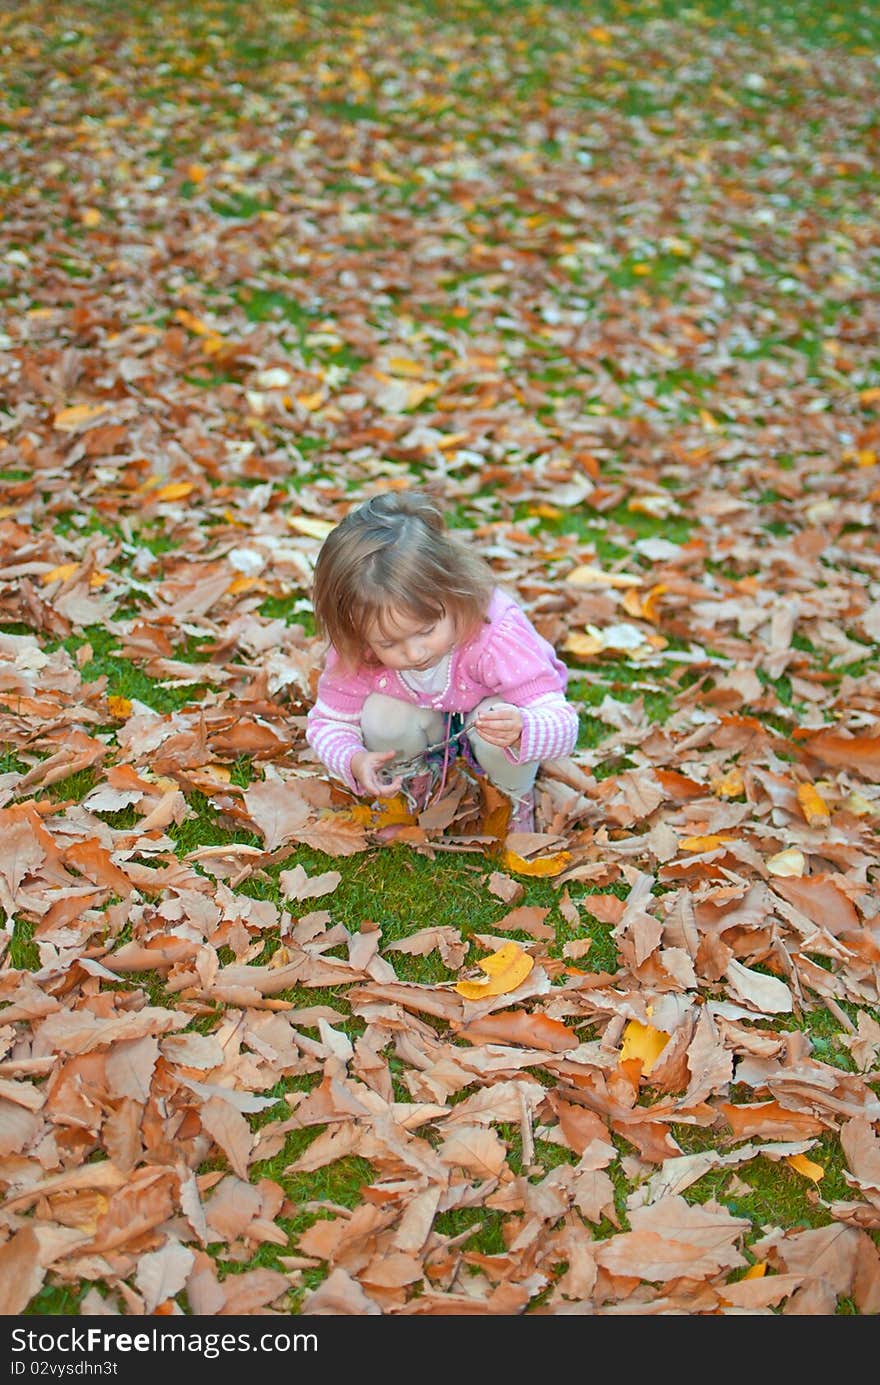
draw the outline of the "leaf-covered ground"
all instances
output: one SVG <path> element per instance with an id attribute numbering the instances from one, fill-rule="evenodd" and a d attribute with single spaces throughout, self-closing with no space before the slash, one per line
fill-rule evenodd
<path id="1" fill-rule="evenodd" d="M 0 721 L 0 897 L 5 919 L 0 976 L 0 1309 L 7 1314 L 875 1314 L 880 1306 L 880 896 L 878 892 L 880 560 L 880 260 L 876 9 L 748 4 L 529 4 L 57 3 L 23 0 L 0 13 Z M 320 663 L 308 592 L 319 543 L 352 503 L 381 488 L 430 488 L 568 662 L 583 729 L 577 752 L 541 774 L 537 833 L 508 837 L 503 803 L 457 772 L 442 802 L 415 820 L 395 801 L 371 810 L 326 781 L 302 734 Z"/>

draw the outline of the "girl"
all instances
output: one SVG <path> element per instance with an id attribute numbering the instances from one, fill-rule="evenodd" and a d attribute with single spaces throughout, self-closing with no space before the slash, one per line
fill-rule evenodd
<path id="1" fill-rule="evenodd" d="M 324 541 L 316 562 L 313 601 L 318 628 L 330 645 L 307 721 L 307 742 L 327 768 L 357 794 L 383 798 L 404 790 L 417 808 L 427 806 L 440 776 L 435 752 L 443 750 L 443 779 L 452 754 L 471 752 L 478 766 L 511 801 L 510 832 L 534 831 L 534 783 L 541 761 L 571 754 L 577 737 L 578 715 L 564 695 L 569 671 L 513 599 L 495 587 L 491 568 L 471 550 L 446 532 L 441 512 L 430 496 L 410 491 L 379 494 L 350 511 Z"/>

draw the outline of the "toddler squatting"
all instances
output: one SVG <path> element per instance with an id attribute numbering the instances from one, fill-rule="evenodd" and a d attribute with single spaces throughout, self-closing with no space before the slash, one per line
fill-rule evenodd
<path id="1" fill-rule="evenodd" d="M 316 564 L 313 598 L 316 623 L 329 645 L 306 730 L 308 744 L 329 771 L 359 796 L 387 797 L 403 791 L 415 808 L 423 808 L 438 791 L 456 754 L 463 752 L 511 802 L 510 832 L 534 831 L 534 784 L 541 762 L 571 754 L 577 740 L 578 715 L 565 696 L 568 672 L 549 642 L 539 634 L 515 600 L 497 588 L 491 568 L 473 550 L 447 532 L 442 514 L 432 497 L 418 492 L 385 492 L 352 509 L 323 542 Z"/>

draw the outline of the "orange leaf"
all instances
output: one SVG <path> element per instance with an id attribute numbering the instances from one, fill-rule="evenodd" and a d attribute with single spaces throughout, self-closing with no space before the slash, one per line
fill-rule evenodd
<path id="1" fill-rule="evenodd" d="M 227 594 L 236 595 L 249 590 L 266 591 L 266 583 L 259 578 L 242 575 L 234 579 L 227 588 Z"/>
<path id="2" fill-rule="evenodd" d="M 829 822 L 830 816 L 829 806 L 811 783 L 800 783 L 797 789 L 797 797 L 800 807 L 805 819 L 810 826 L 821 825 Z"/>
<path id="3" fill-rule="evenodd" d="M 660 617 L 659 604 L 660 598 L 668 589 L 667 584 L 661 583 L 651 588 L 642 602 L 641 617 L 655 624 Z"/>
<path id="4" fill-rule="evenodd" d="M 556 1052 L 563 1052 L 579 1046 L 578 1035 L 567 1026 L 540 1013 L 530 1014 L 520 1008 L 495 1013 L 472 1021 L 457 1032 L 457 1037 L 476 1044 L 487 1043 L 511 1043 Z"/>
<path id="5" fill-rule="evenodd" d="M 180 308 L 175 311 L 175 319 L 181 323 L 191 331 L 198 335 L 206 335 L 213 331 L 206 324 L 192 313 L 186 309 Z"/>

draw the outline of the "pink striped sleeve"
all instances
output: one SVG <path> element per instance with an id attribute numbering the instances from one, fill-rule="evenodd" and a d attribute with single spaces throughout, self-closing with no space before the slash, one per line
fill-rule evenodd
<path id="1" fill-rule="evenodd" d="M 306 738 L 309 745 L 330 773 L 345 783 L 355 792 L 361 791 L 350 770 L 352 756 L 364 748 L 358 721 L 354 723 L 340 719 L 338 714 L 329 715 L 319 700 L 310 710 L 307 720 Z"/>
<path id="2" fill-rule="evenodd" d="M 578 717 L 575 708 L 560 694 L 547 696 L 532 704 L 520 708 L 523 722 L 523 728 L 518 756 L 510 756 L 520 763 L 550 760 L 570 755 L 576 744 L 578 732 Z"/>
<path id="3" fill-rule="evenodd" d="M 356 793 L 362 792 L 351 772 L 351 759 L 359 751 L 364 749 L 361 731 L 361 713 L 368 689 L 363 680 L 356 675 L 348 677 L 340 667 L 335 651 L 331 649 L 318 682 L 316 698 L 307 715 L 306 738 L 309 745 L 328 770 Z"/>

